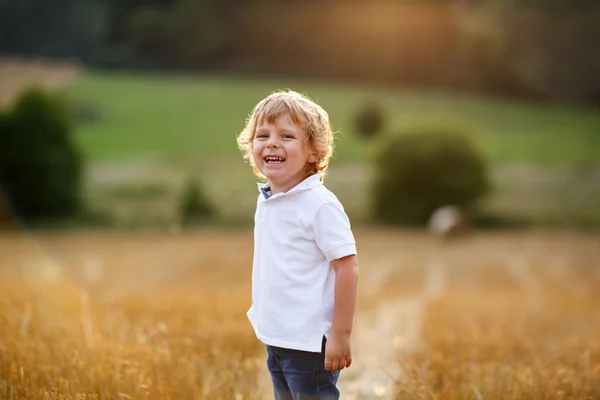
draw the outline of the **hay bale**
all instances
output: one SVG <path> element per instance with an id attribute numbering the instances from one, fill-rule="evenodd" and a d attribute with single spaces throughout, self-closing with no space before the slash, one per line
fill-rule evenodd
<path id="1" fill-rule="evenodd" d="M 447 205 L 438 208 L 432 213 L 428 223 L 429 232 L 434 235 L 443 239 L 451 239 L 461 237 L 467 234 L 470 229 L 470 224 L 466 215 L 459 207 L 451 205 Z"/>

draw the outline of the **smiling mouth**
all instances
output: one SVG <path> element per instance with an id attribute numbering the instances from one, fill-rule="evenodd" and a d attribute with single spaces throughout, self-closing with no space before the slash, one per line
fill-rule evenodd
<path id="1" fill-rule="evenodd" d="M 285 160 L 285 158 L 280 157 L 268 156 L 264 158 L 265 162 L 269 164 L 279 164 L 284 162 Z"/>

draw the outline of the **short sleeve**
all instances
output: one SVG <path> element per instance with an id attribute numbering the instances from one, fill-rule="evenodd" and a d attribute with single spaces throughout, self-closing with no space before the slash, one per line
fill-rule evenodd
<path id="1" fill-rule="evenodd" d="M 342 206 L 339 202 L 331 202 L 322 205 L 316 213 L 313 223 L 314 238 L 318 246 L 324 254 L 327 260 L 330 261 L 351 255 L 356 254 L 356 249 L 355 240 L 350 226 L 350 222 Z"/>

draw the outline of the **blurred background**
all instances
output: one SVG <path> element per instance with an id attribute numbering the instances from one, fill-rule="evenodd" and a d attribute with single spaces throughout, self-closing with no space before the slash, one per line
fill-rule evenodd
<path id="1" fill-rule="evenodd" d="M 126 2 L 107 0 L 67 0 L 51 3 L 34 0 L 19 0 L 0 4 L 1 170 L 3 197 L 0 213 L 4 222 L 17 215 L 30 224 L 69 219 L 69 223 L 112 227 L 178 229 L 184 224 L 251 225 L 256 194 L 255 181 L 234 142 L 254 104 L 271 92 L 288 88 L 305 93 L 327 109 L 338 138 L 327 184 L 338 194 L 355 224 L 421 224 L 439 205 L 458 205 L 481 227 L 596 228 L 600 223 L 600 49 L 600 12 L 595 1 L 526 0 L 501 2 L 468 0 L 426 1 L 245 1 L 139 0 Z M 393 152 L 393 148 L 406 148 L 406 156 L 397 154 L 383 166 L 384 151 Z M 421 135 L 410 143 L 397 139 Z"/>
<path id="2" fill-rule="evenodd" d="M 344 399 L 600 399 L 600 245 L 600 5 L 595 0 L 219 0 L 0 0 L 0 324 L 0 397 L 8 399 L 270 399 L 271 389 L 262 347 L 244 316 L 251 302 L 252 227 L 257 195 L 256 180 L 237 147 L 236 138 L 255 104 L 274 91 L 288 89 L 304 93 L 328 110 L 336 136 L 335 151 L 325 182 L 343 204 L 351 220 L 360 256 L 360 295 L 353 337 L 354 364 L 339 380 Z"/>

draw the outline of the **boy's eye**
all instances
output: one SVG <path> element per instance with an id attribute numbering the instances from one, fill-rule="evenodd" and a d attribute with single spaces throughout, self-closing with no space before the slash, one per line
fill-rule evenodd
<path id="1" fill-rule="evenodd" d="M 287 134 L 283 134 L 282 137 L 288 139 L 293 139 L 294 137 L 293 135 Z"/>
<path id="2" fill-rule="evenodd" d="M 268 135 L 264 133 L 260 133 L 256 135 L 255 138 L 267 138 L 268 136 Z"/>

